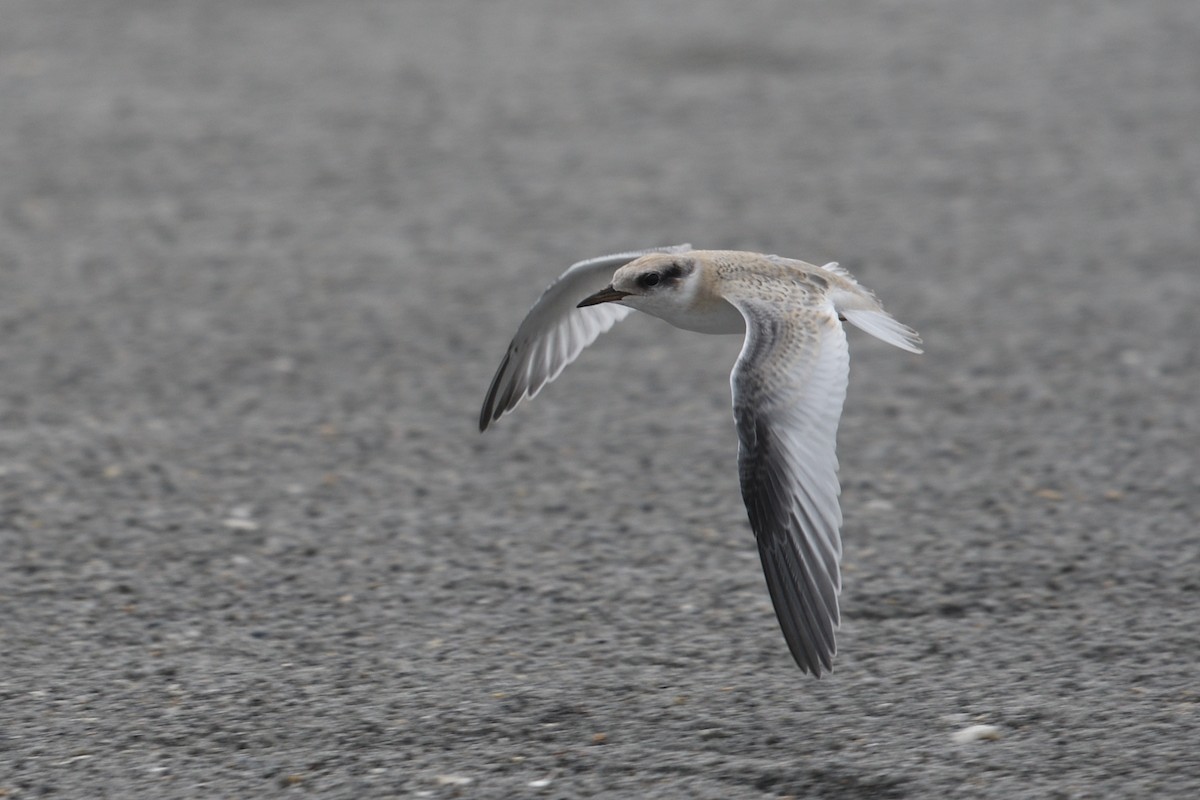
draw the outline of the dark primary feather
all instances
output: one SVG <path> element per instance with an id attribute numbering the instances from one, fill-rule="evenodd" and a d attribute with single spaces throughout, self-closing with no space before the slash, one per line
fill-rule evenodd
<path id="1" fill-rule="evenodd" d="M 768 588 L 787 644 L 799 668 L 817 676 L 830 669 L 836 649 L 835 629 L 839 622 L 838 599 L 841 514 L 837 504 L 835 437 L 848 371 L 844 333 L 835 320 L 808 324 L 791 320 L 782 325 L 786 310 L 766 304 L 756 308 L 745 302 L 739 306 L 747 318 L 747 338 L 733 374 L 734 412 L 739 438 L 739 476 L 748 516 L 756 538 Z"/>
<path id="2" fill-rule="evenodd" d="M 765 419 L 751 410 L 743 408 L 736 411 L 739 436 L 739 472 L 743 497 L 758 546 L 768 587 L 783 633 L 794 658 L 801 669 L 818 675 L 831 668 L 835 651 L 834 628 L 838 621 L 836 582 L 829 577 L 826 557 L 810 544 L 799 529 L 813 522 L 798 519 L 789 485 L 787 458 Z M 832 576 L 838 575 L 835 561 Z M 826 574 L 814 574 L 818 568 Z"/>

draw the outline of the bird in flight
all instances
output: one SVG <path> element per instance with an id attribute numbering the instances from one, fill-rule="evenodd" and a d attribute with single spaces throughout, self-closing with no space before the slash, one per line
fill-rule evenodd
<path id="1" fill-rule="evenodd" d="M 525 317 L 496 372 L 483 404 L 479 422 L 481 431 L 550 382 L 597 337 L 636 309 L 683 329 L 714 334 L 744 333 L 744 343 L 731 375 L 733 411 L 739 441 L 738 464 L 741 489 L 776 614 L 791 653 L 801 670 L 817 676 L 832 667 L 839 616 L 841 524 L 835 438 L 848 383 L 849 359 L 843 320 L 900 349 L 921 354 L 919 334 L 885 312 L 875 296 L 835 263 L 818 266 L 773 255 L 738 251 L 698 250 L 684 245 L 610 255 L 576 263 L 550 284 Z"/>

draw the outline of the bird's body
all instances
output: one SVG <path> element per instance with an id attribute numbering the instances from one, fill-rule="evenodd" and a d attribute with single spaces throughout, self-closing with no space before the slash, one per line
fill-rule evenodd
<path id="1" fill-rule="evenodd" d="M 772 255 L 735 251 L 697 251 L 684 246 L 606 256 L 576 264 L 550 285 L 521 324 L 493 380 L 481 412 L 481 430 L 553 380 L 596 337 L 635 308 L 680 328 L 707 333 L 745 333 L 744 345 L 731 375 L 734 415 L 739 438 L 739 472 L 744 502 L 758 545 L 770 594 L 789 648 L 801 669 L 818 675 L 831 667 L 839 615 L 841 524 L 835 439 L 848 379 L 848 352 L 842 319 L 899 348 L 918 353 L 919 336 L 885 312 L 874 296 L 834 263 L 821 267 Z"/>

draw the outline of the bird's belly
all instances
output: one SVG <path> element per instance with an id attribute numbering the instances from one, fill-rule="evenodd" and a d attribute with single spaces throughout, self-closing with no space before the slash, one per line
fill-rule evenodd
<path id="1" fill-rule="evenodd" d="M 693 307 L 685 312 L 677 312 L 672 309 L 656 315 L 676 327 L 691 331 L 712 334 L 741 334 L 745 332 L 745 319 L 737 309 L 726 301 L 722 300 L 698 309 Z"/>

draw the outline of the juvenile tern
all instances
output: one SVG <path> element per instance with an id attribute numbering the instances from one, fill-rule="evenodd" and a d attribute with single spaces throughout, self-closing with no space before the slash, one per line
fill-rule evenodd
<path id="1" fill-rule="evenodd" d="M 848 382 L 848 351 L 843 320 L 900 349 L 920 354 L 918 334 L 889 315 L 872 294 L 835 263 L 818 266 L 773 255 L 738 251 L 703 251 L 684 245 L 604 256 L 574 264 L 546 289 L 521 323 L 490 385 L 479 416 L 481 431 L 550 382 L 596 338 L 634 310 L 646 312 L 682 329 L 714 334 L 745 333 L 744 343 L 731 375 L 733 410 L 739 442 L 738 467 L 743 498 L 757 543 L 771 599 L 790 652 L 801 670 L 817 676 L 832 667 L 839 616 L 841 523 L 835 440 Z"/>

